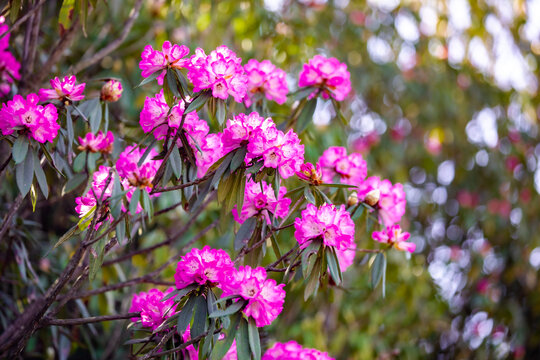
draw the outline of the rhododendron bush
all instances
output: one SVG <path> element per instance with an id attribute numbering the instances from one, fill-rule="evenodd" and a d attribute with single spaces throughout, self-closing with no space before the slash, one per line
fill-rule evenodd
<path id="1" fill-rule="evenodd" d="M 442 80 L 427 71 L 440 67 L 440 42 L 429 42 L 429 61 L 414 53 L 420 39 L 407 38 L 399 24 L 406 20 L 418 32 L 412 9 L 370 4 L 365 11 L 352 2 L 299 1 L 254 5 L 247 2 L 107 1 L 65 0 L 53 5 L 42 1 L 8 1 L 0 15 L 0 162 L 1 196 L 0 253 L 0 357 L 223 359 L 356 359 L 469 355 L 481 348 L 480 355 L 519 356 L 524 337 L 495 307 L 506 289 L 497 285 L 509 255 L 486 240 L 509 229 L 489 216 L 510 219 L 514 240 L 529 233 L 518 226 L 526 211 L 515 204 L 532 198 L 524 171 L 536 169 L 533 127 L 527 141 L 519 142 L 524 120 L 520 117 L 499 140 L 495 117 L 518 112 L 518 97 L 507 110 L 493 106 L 463 123 L 463 113 L 483 102 L 478 94 L 464 100 L 462 92 L 482 82 L 480 75 L 460 72 L 449 86 L 437 88 L 431 100 L 423 85 Z M 493 193 L 451 188 L 454 180 L 474 185 L 507 178 Z M 502 167 L 485 179 L 471 173 L 512 152 Z M 392 66 L 391 36 L 378 29 L 396 29 L 403 47 Z M 459 98 L 469 106 L 451 106 L 439 99 Z M 532 289 L 537 278 L 530 274 L 523 282 Z M 540 268 L 540 256 L 531 256 L 530 264 Z M 474 256 L 482 257 L 481 270 L 476 271 Z M 531 104 L 521 115 L 535 113 Z M 456 117 L 451 124 L 441 116 Z"/>

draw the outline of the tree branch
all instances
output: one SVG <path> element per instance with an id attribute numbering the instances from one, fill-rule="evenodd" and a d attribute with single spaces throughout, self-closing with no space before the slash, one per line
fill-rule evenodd
<path id="1" fill-rule="evenodd" d="M 135 312 L 131 313 L 115 315 L 110 315 L 98 316 L 83 318 L 61 319 L 55 319 L 45 318 L 41 321 L 41 325 L 44 326 L 52 325 L 59 326 L 80 325 L 92 323 L 96 323 L 105 321 L 120 320 L 127 319 L 140 316 L 140 312 Z"/>

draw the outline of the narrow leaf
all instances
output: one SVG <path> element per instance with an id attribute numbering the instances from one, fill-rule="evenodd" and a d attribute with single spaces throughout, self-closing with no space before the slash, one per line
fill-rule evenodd
<path id="1" fill-rule="evenodd" d="M 135 215 L 137 211 L 138 203 L 139 205 L 140 196 L 140 192 L 141 192 L 140 188 L 136 188 L 133 194 L 132 195 L 129 205 L 129 210 L 132 215 Z"/>
<path id="2" fill-rule="evenodd" d="M 26 136 L 22 135 L 18 136 L 13 145 L 12 150 L 12 154 L 15 164 L 19 164 L 23 162 L 25 159 L 28 151 L 29 143 L 28 139 Z"/>
<path id="3" fill-rule="evenodd" d="M 163 70 L 160 69 L 142 80 L 136 87 L 137 88 L 142 86 L 154 80 L 159 76 L 160 76 Z"/>
<path id="4" fill-rule="evenodd" d="M 261 349 L 259 332 L 254 319 L 250 317 L 248 323 L 248 332 L 249 342 L 252 354 L 253 354 L 253 359 L 256 360 L 260 360 L 261 358 Z"/>
<path id="5" fill-rule="evenodd" d="M 386 267 L 386 258 L 383 253 L 378 253 L 375 257 L 375 259 L 372 265 L 371 274 L 371 286 L 374 290 L 376 288 L 382 277 Z"/>
<path id="6" fill-rule="evenodd" d="M 208 314 L 207 305 L 206 299 L 202 296 L 198 296 L 196 299 L 195 311 L 194 314 L 193 323 L 190 329 L 190 333 L 192 338 L 198 337 L 204 333 L 207 329 L 207 318 Z"/>
<path id="7" fill-rule="evenodd" d="M 183 334 L 187 328 L 193 316 L 193 310 L 196 303 L 196 301 L 197 297 L 193 296 L 188 299 L 188 300 L 180 312 L 177 323 L 177 330 L 179 335 Z"/>
<path id="8" fill-rule="evenodd" d="M 49 191 L 46 177 L 44 172 L 39 161 L 36 156 L 34 163 L 34 172 L 36 176 L 37 181 L 42 193 L 45 198 L 48 198 L 48 191 Z"/>
<path id="9" fill-rule="evenodd" d="M 247 242 L 250 239 L 252 234 L 255 229 L 257 222 L 257 217 L 251 217 L 244 221 L 244 222 L 240 227 L 235 237 L 234 243 L 234 247 L 235 251 L 239 251 Z"/>
<path id="10" fill-rule="evenodd" d="M 16 182 L 20 192 L 23 197 L 28 193 L 32 184 L 34 172 L 34 155 L 32 151 L 29 151 L 23 162 L 16 165 Z"/>
<path id="11" fill-rule="evenodd" d="M 241 310 L 245 303 L 243 300 L 238 300 L 240 301 L 235 302 L 225 309 L 216 311 L 211 313 L 209 316 L 210 318 L 214 318 L 228 316 L 234 314 L 240 310 Z"/>
<path id="12" fill-rule="evenodd" d="M 251 360 L 251 352 L 249 342 L 248 324 L 245 318 L 242 318 L 240 322 L 239 328 L 236 334 L 237 356 L 238 360 Z"/>

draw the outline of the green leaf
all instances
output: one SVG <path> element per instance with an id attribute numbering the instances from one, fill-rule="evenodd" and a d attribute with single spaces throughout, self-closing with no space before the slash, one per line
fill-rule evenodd
<path id="1" fill-rule="evenodd" d="M 211 182 L 211 187 L 215 185 L 217 182 L 221 180 L 221 178 L 228 168 L 232 161 L 234 154 L 232 151 L 225 156 L 219 160 L 218 159 L 219 166 L 218 166 L 214 175 Z M 208 171 L 212 171 L 212 168 L 208 170 Z"/>
<path id="2" fill-rule="evenodd" d="M 116 236 L 119 243 L 120 244 L 122 245 L 124 243 L 126 232 L 126 223 L 125 219 L 123 219 L 117 224 L 116 229 Z"/>
<path id="3" fill-rule="evenodd" d="M 174 174 L 177 179 L 180 178 L 182 171 L 182 162 L 179 151 L 178 147 L 177 147 L 173 145 L 174 147 L 169 158 L 169 161 Z"/>
<path id="4" fill-rule="evenodd" d="M 78 173 L 80 174 L 75 174 L 67 181 L 62 190 L 62 196 L 74 190 L 80 186 L 86 179 L 86 174 L 82 173 Z"/>
<path id="5" fill-rule="evenodd" d="M 167 84 L 167 86 L 171 93 L 171 95 L 177 98 L 182 98 L 181 92 L 182 90 L 178 85 L 177 76 L 175 72 L 176 69 L 174 69 L 168 68 L 166 74 L 165 81 L 166 79 L 166 85 L 164 81 L 164 89 Z"/>
<path id="6" fill-rule="evenodd" d="M 210 92 L 206 91 L 202 91 L 204 92 L 201 92 L 195 97 L 193 99 L 186 108 L 184 112 L 187 113 L 198 110 L 199 109 L 206 103 L 211 96 Z"/>
<path id="7" fill-rule="evenodd" d="M 59 15 L 59 26 L 64 30 L 66 30 L 70 28 L 72 23 L 72 18 L 75 4 L 75 0 L 64 0 L 61 7 Z"/>
<path id="8" fill-rule="evenodd" d="M 181 309 L 180 314 L 178 318 L 177 325 L 177 330 L 179 335 L 183 334 L 187 328 L 193 316 L 193 310 L 195 306 L 197 297 L 191 296 L 185 304 L 183 308 Z"/>
<path id="9" fill-rule="evenodd" d="M 68 230 L 65 234 L 60 237 L 60 238 L 53 247 L 53 251 L 55 249 L 76 234 L 80 233 L 79 232 L 78 229 L 79 231 L 78 225 L 74 225 L 73 227 Z"/>
<path id="10" fill-rule="evenodd" d="M 251 351 L 253 355 L 254 360 L 260 360 L 261 358 L 261 349 L 259 332 L 254 319 L 250 317 L 248 323 L 248 334 Z"/>
<path id="11" fill-rule="evenodd" d="M 221 99 L 216 99 L 217 110 L 216 113 L 216 117 L 220 126 L 222 126 L 224 124 L 226 117 L 227 112 L 226 107 L 225 101 Z"/>
<path id="12" fill-rule="evenodd" d="M 71 113 L 71 108 L 69 107 L 67 108 L 66 109 L 66 125 L 68 137 L 68 149 L 71 151 L 74 140 L 74 134 L 73 123 Z"/>
<path id="13" fill-rule="evenodd" d="M 169 78 L 172 73 L 169 68 L 169 71 L 168 69 L 165 78 L 164 76 L 163 91 L 164 97 L 167 104 L 170 108 L 172 108 L 174 104 L 175 101 L 173 92 L 171 91 L 171 87 L 176 85 L 174 78 L 172 83 L 170 83 L 170 79 Z"/>
<path id="14" fill-rule="evenodd" d="M 233 172 L 237 169 L 244 163 L 245 157 L 247 153 L 247 148 L 246 146 L 242 146 L 242 147 L 238 149 L 235 151 L 231 161 L 230 171 Z"/>
<path id="15" fill-rule="evenodd" d="M 299 116 L 296 125 L 296 132 L 299 134 L 303 132 L 310 122 L 312 120 L 314 112 L 316 108 L 317 103 L 317 99 L 313 98 L 306 103 Z"/>
<path id="16" fill-rule="evenodd" d="M 316 204 L 316 201 L 314 196 L 312 192 L 311 191 L 310 186 L 305 186 L 304 191 L 304 195 L 307 201 L 313 204 Z"/>
<path id="17" fill-rule="evenodd" d="M 164 69 L 160 69 L 142 80 L 136 87 L 137 88 L 142 86 L 154 80 L 159 76 L 160 76 L 163 70 Z"/>
<path id="18" fill-rule="evenodd" d="M 148 156 L 154 148 L 154 145 L 157 141 L 157 139 L 153 139 L 148 146 L 141 157 L 140 158 L 137 164 L 138 168 L 139 166 L 140 168 L 145 161 Z"/>
<path id="19" fill-rule="evenodd" d="M 14 159 L 15 164 L 19 164 L 23 162 L 25 160 L 28 150 L 29 146 L 29 142 L 27 137 L 23 135 L 22 135 L 17 137 L 17 138 L 13 144 L 12 151 L 13 161 Z"/>
<path id="20" fill-rule="evenodd" d="M 93 107 L 91 107 L 91 111 L 89 117 L 90 128 L 92 133 L 96 133 L 99 129 L 101 124 L 102 118 L 102 107 L 100 102 L 99 99 L 93 99 L 88 101 L 93 102 Z"/>
<path id="21" fill-rule="evenodd" d="M 186 95 L 190 95 L 190 92 L 188 82 L 187 80 L 180 70 L 176 69 L 174 69 L 176 74 L 176 77 L 180 85 L 179 90 L 184 96 L 185 97 Z"/>
<path id="22" fill-rule="evenodd" d="M 94 247 L 94 249 L 97 254 L 97 257 L 90 254 L 89 271 L 89 279 L 92 280 L 94 279 L 103 262 L 105 246 L 107 241 L 107 237 L 103 237 L 98 241 Z"/>
<path id="23" fill-rule="evenodd" d="M 145 190 L 141 190 L 142 198 L 142 206 L 143 208 L 146 212 L 150 222 L 151 220 L 154 212 L 153 205 L 152 201 L 151 201 L 149 193 Z"/>
<path id="24" fill-rule="evenodd" d="M 236 187 L 237 185 L 236 196 L 236 202 L 238 215 L 240 215 L 244 204 L 245 188 L 246 182 L 245 169 L 241 169 L 237 171 L 237 180 Z M 231 208 L 232 210 L 232 205 Z"/>
<path id="25" fill-rule="evenodd" d="M 249 343 L 249 339 L 248 324 L 246 319 L 242 318 L 239 325 L 239 328 L 236 334 L 237 358 L 239 360 L 251 360 L 251 352 Z"/>
<path id="26" fill-rule="evenodd" d="M 140 198 L 140 192 L 141 192 L 140 188 L 137 187 L 132 195 L 131 199 L 129 203 L 129 212 L 133 215 L 135 215 L 137 211 L 137 205 L 139 204 Z"/>
<path id="27" fill-rule="evenodd" d="M 228 316 L 236 313 L 242 309 L 246 302 L 242 300 L 238 300 L 240 301 L 235 302 L 225 309 L 216 311 L 211 313 L 209 316 L 210 318 L 214 318 Z"/>
<path id="28" fill-rule="evenodd" d="M 322 260 L 322 256 L 318 256 L 314 264 L 313 269 L 309 275 L 306 286 L 304 292 L 304 300 L 307 301 L 307 300 L 310 296 L 316 292 L 319 284 L 319 275 L 321 271 Z"/>
<path id="29" fill-rule="evenodd" d="M 28 193 L 32 184 L 34 175 L 34 155 L 31 150 L 27 155 L 22 163 L 17 164 L 15 169 L 16 173 L 16 182 L 20 192 L 23 197 Z"/>
<path id="30" fill-rule="evenodd" d="M 238 326 L 240 322 L 243 317 L 242 313 L 238 312 L 233 317 L 232 315 L 230 324 L 227 330 L 225 339 L 219 342 L 214 349 L 212 353 L 212 360 L 221 360 L 229 350 L 237 334 Z"/>
<path id="31" fill-rule="evenodd" d="M 321 202 L 324 202 L 328 204 L 332 204 L 332 201 L 328 198 L 326 194 L 317 187 L 313 187 L 313 188 L 315 191 L 323 201 Z"/>
<path id="32" fill-rule="evenodd" d="M 324 184 L 320 184 L 320 186 L 329 187 L 340 188 L 344 188 L 346 189 L 351 188 L 355 188 L 358 186 L 346 184 L 332 183 L 322 183 Z"/>
<path id="33" fill-rule="evenodd" d="M 380 281 L 383 275 L 383 274 L 386 270 L 386 258 L 384 254 L 382 253 L 378 253 L 375 257 L 375 259 L 372 265 L 371 272 L 371 285 L 372 289 L 375 289 Z"/>
<path id="34" fill-rule="evenodd" d="M 21 8 L 21 6 L 22 0 L 13 0 L 11 1 L 10 12 L 10 20 L 12 24 L 17 20 L 19 12 Z M 64 0 L 67 1 L 69 0 Z M 70 0 L 73 1 L 75 0 Z"/>
<path id="35" fill-rule="evenodd" d="M 34 171 L 37 181 L 42 193 L 45 198 L 48 198 L 48 190 L 49 192 L 47 181 L 45 174 L 37 157 L 36 156 L 34 163 Z"/>
<path id="36" fill-rule="evenodd" d="M 234 251 L 238 251 L 245 245 L 246 245 L 252 234 L 255 229 L 257 222 L 257 217 L 251 217 L 244 221 L 244 222 L 240 227 L 235 237 L 234 244 Z"/>
<path id="37" fill-rule="evenodd" d="M 77 225 L 78 226 L 80 231 L 84 231 L 91 223 L 97 206 L 95 204 L 79 221 Z"/>
<path id="38" fill-rule="evenodd" d="M 336 284 L 339 285 L 343 280 L 338 258 L 334 247 L 327 247 L 325 250 L 328 267 L 331 276 Z"/>
<path id="39" fill-rule="evenodd" d="M 305 98 L 315 91 L 316 90 L 312 87 L 307 87 L 303 88 L 300 88 L 294 95 L 294 99 L 296 100 L 300 100 Z"/>
<path id="40" fill-rule="evenodd" d="M 85 152 L 80 152 L 75 158 L 73 162 L 73 171 L 79 173 L 77 172 L 81 172 L 84 167 L 86 161 L 87 153 Z"/>
<path id="41" fill-rule="evenodd" d="M 104 105 L 104 127 L 103 132 L 106 134 L 108 132 L 109 126 L 109 109 L 108 102 L 105 102 Z"/>
<path id="42" fill-rule="evenodd" d="M 190 329 L 190 333 L 192 338 L 197 337 L 205 333 L 208 327 L 207 320 L 208 312 L 206 299 L 201 295 L 196 298 L 195 312 L 194 313 L 193 323 Z"/>

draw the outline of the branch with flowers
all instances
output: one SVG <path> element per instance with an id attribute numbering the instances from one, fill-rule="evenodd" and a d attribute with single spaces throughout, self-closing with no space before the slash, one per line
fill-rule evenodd
<path id="1" fill-rule="evenodd" d="M 117 79 L 107 79 L 102 85 L 99 97 L 87 97 L 87 84 L 79 82 L 74 75 L 53 78 L 48 88 L 23 96 L 3 87 L 18 79 L 19 64 L 14 57 L 8 57 L 0 90 L 11 97 L 0 108 L 0 127 L 3 142 L 9 143 L 11 155 L 3 168 L 14 177 L 19 196 L 10 213 L 16 212 L 28 195 L 34 211 L 39 199 L 78 193 L 73 205 L 80 220 L 50 248 L 49 254 L 73 245 L 76 250 L 51 286 L 23 308 L 20 315 L 0 334 L 0 352 L 14 356 L 22 352 L 32 334 L 48 326 L 71 326 L 130 318 L 133 338 L 125 344 L 132 347 L 132 355 L 147 359 L 173 353 L 194 358 L 230 359 L 331 358 L 327 353 L 303 347 L 296 342 L 276 343 L 264 352 L 260 337 L 261 329 L 279 320 L 290 284 L 302 285 L 305 302 L 332 287 L 346 288 L 345 272 L 357 261 L 357 253 L 370 254 L 371 284 L 374 289 L 380 282 L 385 293 L 386 252 L 392 248 L 413 253 L 415 246 L 398 224 L 407 209 L 403 186 L 375 176 L 368 177 L 368 165 L 361 155 L 334 145 L 325 150 L 315 164 L 306 162 L 302 134 L 310 125 L 318 100 L 330 100 L 335 107 L 336 117 L 344 120 L 340 105 L 351 91 L 350 75 L 344 62 L 317 54 L 300 70 L 297 95 L 291 100 L 285 72 L 267 60 L 243 62 L 232 49 L 222 45 L 208 53 L 198 47 L 190 57 L 190 48 L 165 41 L 159 50 L 147 44 L 138 63 L 143 78 L 136 92 L 158 84 L 161 90 L 145 99 L 138 123 L 145 136 L 132 143 L 123 140 L 108 109 L 122 97 L 123 87 Z M 68 312 L 70 303 L 140 284 L 174 284 L 162 274 L 175 262 L 174 285 L 166 289 L 153 288 L 132 295 L 130 308 L 123 314 L 61 319 L 57 314 Z M 167 248 L 168 259 L 146 274 L 93 289 L 83 290 L 104 268 L 133 260 L 137 256 L 153 254 Z M 178 222 L 180 210 L 188 217 L 183 226 L 170 232 L 167 239 L 138 250 L 129 250 L 129 242 L 158 226 L 166 214 Z M 216 240 L 203 247 L 200 239 L 215 228 L 221 233 L 234 232 L 234 239 L 227 244 Z M 12 239 L 13 215 L 5 215 L 0 238 Z M 270 111 L 274 101 L 291 115 L 278 124 Z M 214 219 L 204 228 L 199 221 L 213 211 Z M 1 37 L 0 50 L 8 51 L 9 35 Z M 175 195 L 175 203 L 163 206 L 169 193 Z M 370 236 L 383 246 L 371 249 Z M 91 59 L 74 68 L 80 70 L 95 61 Z M 7 25 L 2 25 L 0 33 L 7 33 Z M 189 231 L 197 233 L 189 240 Z M 360 242 L 368 248 L 357 248 Z"/>

